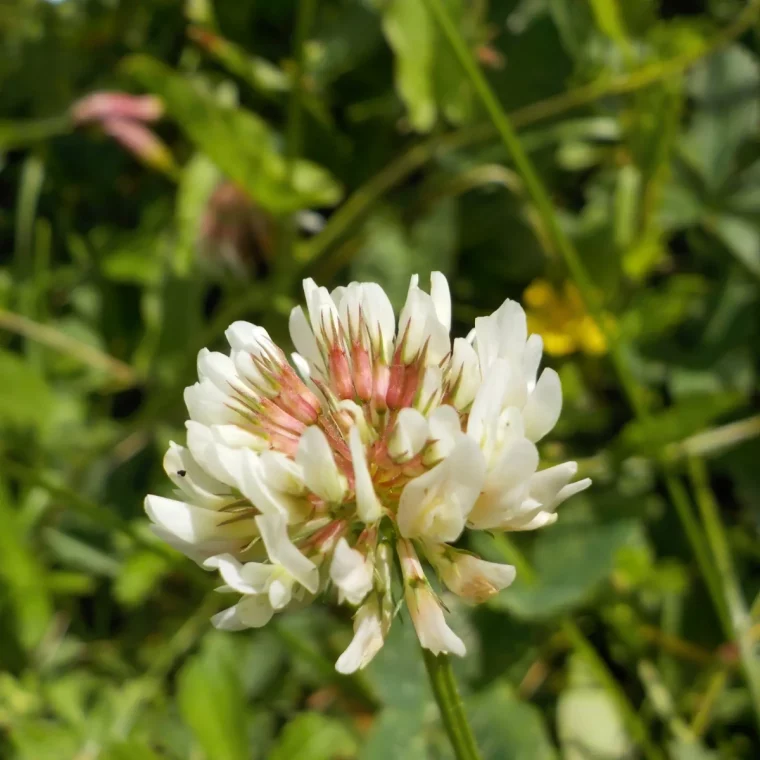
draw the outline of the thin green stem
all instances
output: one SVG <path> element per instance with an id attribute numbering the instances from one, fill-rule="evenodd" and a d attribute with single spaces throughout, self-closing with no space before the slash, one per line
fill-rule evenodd
<path id="1" fill-rule="evenodd" d="M 285 146 L 288 176 L 288 181 L 292 184 L 294 180 L 296 163 L 302 150 L 303 136 L 303 112 L 302 101 L 304 85 L 305 53 L 305 44 L 314 22 L 317 4 L 316 0 L 299 0 L 293 44 L 293 59 L 292 86 L 288 102 Z M 279 248 L 278 271 L 286 277 L 290 270 L 297 233 L 297 227 L 295 215 L 291 213 L 283 220 L 281 232 L 282 236 Z"/>
<path id="2" fill-rule="evenodd" d="M 703 460 L 696 458 L 691 458 L 688 463 L 689 474 L 692 486 L 705 528 L 708 542 L 712 551 L 723 586 L 728 607 L 728 615 L 731 638 L 737 642 L 741 663 L 750 692 L 756 720 L 760 727 L 760 662 L 755 654 L 755 647 L 752 634 L 752 620 L 734 566 L 728 540 L 721 518 L 717 502 L 709 483 L 709 475 Z"/>
<path id="3" fill-rule="evenodd" d="M 441 0 L 425 0 L 466 73 L 525 184 L 526 189 L 535 206 L 549 241 L 561 255 L 579 291 L 588 311 L 605 337 L 613 364 L 626 397 L 636 417 L 646 421 L 651 415 L 643 392 L 628 366 L 629 350 L 624 340 L 615 334 L 610 317 L 605 312 L 595 287 L 573 243 L 562 227 L 556 214 L 550 196 L 527 154 L 511 120 L 497 99 Z M 725 591 L 710 559 L 705 540 L 688 498 L 682 498 L 679 493 L 680 482 L 666 470 L 664 476 L 666 487 L 674 501 L 675 506 L 720 617 L 724 618 L 726 606 L 724 597 Z M 756 1 L 747 13 L 742 14 L 741 23 L 750 22 L 758 8 Z"/>
<path id="4" fill-rule="evenodd" d="M 457 760 L 480 760 L 481 756 L 471 729 L 468 723 L 462 700 L 457 688 L 449 656 L 445 655 L 435 655 L 427 649 L 422 649 L 423 656 L 431 687 L 440 710 L 442 721 L 449 738 Z"/>

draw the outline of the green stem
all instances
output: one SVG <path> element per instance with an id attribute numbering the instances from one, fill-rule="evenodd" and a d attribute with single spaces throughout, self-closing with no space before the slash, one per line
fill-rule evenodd
<path id="1" fill-rule="evenodd" d="M 313 25 L 317 5 L 316 0 L 301 0 L 299 4 L 293 43 L 294 68 L 292 75 L 292 85 L 288 103 L 286 130 L 286 158 L 289 183 L 293 183 L 296 163 L 302 150 L 303 136 L 303 117 L 302 98 L 304 85 L 305 53 L 305 43 Z M 289 276 L 297 234 L 296 214 L 291 213 L 283 220 L 277 270 L 285 278 Z"/>
<path id="2" fill-rule="evenodd" d="M 462 700 L 457 688 L 449 656 L 445 655 L 435 655 L 427 649 L 422 649 L 423 656 L 431 687 L 435 696 L 441 714 L 441 718 L 449 738 L 457 760 L 480 760 L 481 756 L 473 734 L 466 717 Z"/>
<path id="3" fill-rule="evenodd" d="M 691 458 L 689 462 L 689 474 L 708 540 L 724 588 L 728 611 L 729 637 L 737 642 L 740 659 L 751 697 L 756 719 L 760 727 L 760 661 L 756 655 L 752 634 L 752 620 L 733 563 L 731 551 L 714 494 L 710 486 L 707 468 L 701 459 Z"/>
<path id="4" fill-rule="evenodd" d="M 561 255 L 579 291 L 588 311 L 605 337 L 613 364 L 628 402 L 637 418 L 646 422 L 651 415 L 643 392 L 628 366 L 629 350 L 624 340 L 612 329 L 610 318 L 606 315 L 593 283 L 574 245 L 560 224 L 549 195 L 537 173 L 509 117 L 501 106 L 441 0 L 425 0 L 476 91 L 505 147 L 512 158 L 532 199 L 550 242 Z M 723 588 L 709 556 L 705 540 L 688 499 L 679 495 L 680 482 L 670 472 L 664 471 L 664 480 L 675 506 L 721 619 L 726 608 Z M 753 2 L 742 18 L 742 24 L 752 19 L 760 6 L 759 2 Z"/>

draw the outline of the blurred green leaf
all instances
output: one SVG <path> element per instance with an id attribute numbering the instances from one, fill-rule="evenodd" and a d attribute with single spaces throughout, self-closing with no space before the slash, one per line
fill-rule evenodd
<path id="1" fill-rule="evenodd" d="M 264 208 L 275 213 L 284 213 L 314 206 L 329 206 L 337 203 L 342 193 L 339 183 L 324 169 L 308 161 L 299 159 L 295 165 L 291 185 L 287 163 L 278 149 L 277 139 L 264 120 L 247 110 L 221 105 L 213 95 L 156 60 L 145 56 L 133 56 L 124 63 L 124 69 L 144 86 L 162 98 L 169 113 L 199 149 L 205 152 L 221 171 L 248 191 L 252 198 Z"/>
<path id="2" fill-rule="evenodd" d="M 219 171 L 206 155 L 197 152 L 185 165 L 180 173 L 175 213 L 177 237 L 173 259 L 174 269 L 178 276 L 187 276 L 192 269 L 197 252 L 205 208 L 220 179 Z"/>
<path id="3" fill-rule="evenodd" d="M 634 749 L 615 702 L 601 685 L 597 683 L 581 658 L 576 655 L 571 660 L 570 685 L 562 693 L 559 699 L 557 713 L 557 729 L 563 753 L 563 760 L 625 760 L 631 757 Z"/>
<path id="4" fill-rule="evenodd" d="M 395 54 L 395 81 L 400 96 L 405 103 L 411 124 L 416 131 L 425 132 L 432 128 L 436 119 L 436 106 L 433 77 L 436 33 L 434 20 L 430 16 L 422 0 L 388 0 L 383 7 L 383 30 Z"/>
<path id="5" fill-rule="evenodd" d="M 745 401 L 741 394 L 733 393 L 711 394 L 696 395 L 681 400 L 675 405 L 664 410 L 647 420 L 632 421 L 627 424 L 620 435 L 619 441 L 627 451 L 651 455 L 670 443 L 679 441 L 697 432 L 725 414 L 743 405 Z"/>
<path id="6" fill-rule="evenodd" d="M 19 641 L 29 651 L 39 644 L 49 627 L 53 616 L 53 608 L 46 584 L 46 571 L 37 554 L 31 547 L 19 515 L 13 505 L 4 482 L 0 480 L 0 576 L 3 581 L 4 588 L 0 588 L 0 592 L 9 599 L 13 612 L 12 623 Z"/>
<path id="7" fill-rule="evenodd" d="M 693 167 L 699 171 L 704 182 L 713 193 L 719 188 L 736 166 L 736 152 L 746 139 L 755 135 L 760 114 L 760 66 L 751 53 L 737 43 L 709 56 L 694 67 L 689 80 L 689 89 L 696 102 L 696 106 L 691 127 L 684 137 L 683 146 L 684 152 Z"/>
<path id="8" fill-rule="evenodd" d="M 360 760 L 385 760 L 390 757 L 396 760 L 417 760 L 426 756 L 426 735 L 424 723 L 425 711 L 424 704 L 416 708 L 403 709 L 396 707 L 385 708 L 374 718 L 372 727 L 360 754 Z"/>
<path id="9" fill-rule="evenodd" d="M 154 552 L 143 551 L 135 553 L 127 559 L 122 566 L 114 584 L 114 593 L 117 600 L 126 605 L 133 606 L 141 603 L 155 591 L 160 580 L 170 568 L 170 564 L 166 558 Z"/>
<path id="10" fill-rule="evenodd" d="M 598 588 L 613 572 L 617 553 L 621 548 L 643 541 L 642 530 L 639 521 L 628 519 L 600 522 L 589 514 L 565 515 L 555 525 L 543 532 L 536 538 L 532 557 L 537 579 L 532 583 L 519 580 L 508 591 L 495 597 L 490 603 L 492 607 L 510 610 L 516 616 L 526 619 L 545 620 L 589 602 Z"/>
<path id="11" fill-rule="evenodd" d="M 340 721 L 315 712 L 306 712 L 296 717 L 286 725 L 280 738 L 270 752 L 268 760 L 348 760 L 356 756 L 357 746 L 356 740 Z"/>
<path id="12" fill-rule="evenodd" d="M 219 640 L 207 636 L 201 652 L 189 659 L 178 674 L 177 695 L 180 712 L 209 760 L 248 760 L 249 756 L 245 703 L 245 698 L 236 661 L 230 648 L 219 646 Z"/>
<path id="13" fill-rule="evenodd" d="M 500 683 L 477 695 L 467 702 L 467 709 L 483 760 L 504 760 L 505 756 L 535 760 L 556 760 L 557 755 L 539 709 L 518 699 L 507 684 Z"/>
<path id="14" fill-rule="evenodd" d="M 55 400 L 51 390 L 43 377 L 38 370 L 16 354 L 0 349 L 0 424 L 41 429 L 47 426 Z"/>

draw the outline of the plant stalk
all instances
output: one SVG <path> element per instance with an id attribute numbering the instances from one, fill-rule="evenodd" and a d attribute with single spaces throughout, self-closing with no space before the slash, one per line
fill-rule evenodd
<path id="1" fill-rule="evenodd" d="M 455 754 L 456 760 L 481 760 L 481 755 L 478 749 L 475 739 L 467 719 L 462 700 L 458 691 L 449 656 L 444 654 L 436 656 L 427 649 L 422 649 L 423 656 L 432 689 L 441 714 L 441 718 Z"/>

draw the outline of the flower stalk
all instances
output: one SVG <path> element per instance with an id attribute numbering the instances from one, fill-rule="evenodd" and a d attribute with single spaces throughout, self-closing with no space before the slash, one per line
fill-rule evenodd
<path id="1" fill-rule="evenodd" d="M 481 756 L 474 736 L 466 716 L 463 702 L 458 690 L 452 668 L 450 657 L 444 654 L 436 655 L 427 649 L 422 649 L 423 656 L 431 687 L 440 711 L 443 724 L 448 736 L 457 760 L 481 760 Z"/>

